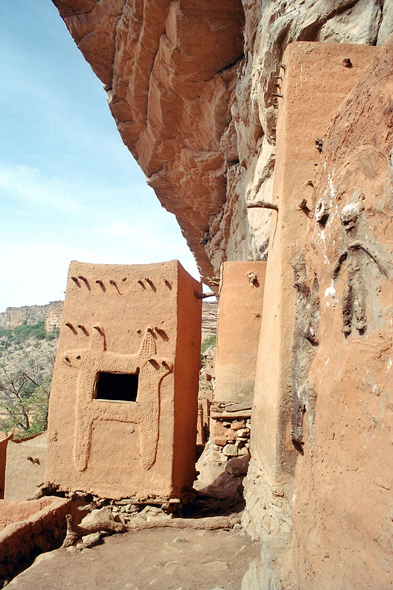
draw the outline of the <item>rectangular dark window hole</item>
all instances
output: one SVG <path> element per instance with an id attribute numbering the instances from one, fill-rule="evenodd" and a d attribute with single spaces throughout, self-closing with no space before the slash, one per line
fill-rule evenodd
<path id="1" fill-rule="evenodd" d="M 113 401 L 122 401 L 135 402 L 137 397 L 139 374 L 118 374 L 114 373 L 100 372 L 98 374 L 98 378 L 96 386 L 96 399 L 99 399 Z"/>

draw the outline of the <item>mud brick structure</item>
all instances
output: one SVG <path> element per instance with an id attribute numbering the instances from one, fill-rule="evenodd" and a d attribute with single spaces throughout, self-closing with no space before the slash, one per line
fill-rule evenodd
<path id="1" fill-rule="evenodd" d="M 314 215 L 313 203 L 315 170 L 318 166 L 322 138 L 336 110 L 379 50 L 375 48 L 337 44 L 292 43 L 288 48 L 283 59 L 285 70 L 280 70 L 283 80 L 280 90 L 279 114 L 277 126 L 277 147 L 274 190 L 278 212 L 273 212 L 269 256 L 267 267 L 261 345 L 259 349 L 254 404 L 254 418 L 260 425 L 252 437 L 254 454 L 269 480 L 281 484 L 290 481 L 298 453 L 291 442 L 291 412 L 293 421 L 292 436 L 301 445 L 301 436 L 297 431 L 304 412 L 304 405 L 308 406 L 307 419 L 312 422 L 313 395 L 300 388 L 318 342 L 316 310 L 318 286 L 313 284 L 313 277 L 305 277 L 303 252 L 311 219 Z M 306 327 L 299 329 L 304 338 L 295 333 L 296 315 L 300 322 L 296 303 L 304 299 Z M 296 398 L 288 396 L 288 386 L 292 379 L 296 379 Z M 353 67 L 345 67 L 345 59 L 349 59 Z M 318 204 L 315 211 L 318 217 L 319 208 Z M 295 371 L 292 363 L 297 363 Z M 303 395 L 303 400 L 296 400 Z"/>
<path id="2" fill-rule="evenodd" d="M 38 486 L 43 484 L 47 449 L 47 434 L 46 432 L 17 440 L 9 440 L 6 453 L 5 480 L 5 488 L 4 499 L 8 502 L 14 502 L 25 501 L 33 497 L 38 492 Z"/>
<path id="3" fill-rule="evenodd" d="M 360 196 L 362 189 L 357 178 L 350 173 L 351 157 L 347 152 L 346 169 L 338 176 L 333 169 L 327 174 L 324 156 L 326 149 L 324 138 L 340 104 L 379 54 L 379 48 L 369 47 L 307 43 L 293 43 L 287 49 L 283 58 L 277 130 L 277 147 L 274 189 L 278 211 L 273 213 L 266 279 L 261 341 L 258 355 L 251 438 L 251 461 L 245 488 L 247 511 L 243 521 L 250 533 L 258 536 L 264 543 L 265 566 L 259 570 L 261 588 L 278 571 L 289 567 L 284 563 L 290 553 L 290 534 L 296 535 L 295 556 L 301 562 L 299 547 L 307 548 L 309 527 L 303 520 L 310 517 L 304 506 L 313 494 L 315 472 L 311 473 L 315 463 L 314 454 L 319 448 L 320 458 L 329 457 L 330 445 L 329 436 L 335 438 L 336 428 L 318 427 L 326 411 L 334 425 L 335 419 L 326 407 L 336 403 L 335 383 L 341 383 L 347 395 L 342 365 L 351 345 L 354 355 L 358 354 L 360 342 L 347 342 L 339 328 L 328 352 L 324 343 L 330 328 L 321 329 L 321 312 L 341 318 L 333 284 L 335 275 L 340 274 L 339 254 L 348 243 L 347 232 L 342 230 L 342 236 L 336 229 L 333 240 L 331 224 L 336 224 L 342 209 Z M 331 555 L 321 519 L 317 518 L 319 530 L 320 555 Z M 306 587 L 324 587 L 322 559 L 317 559 L 317 582 Z M 323 507 L 326 488 L 321 474 L 319 501 Z M 347 512 L 347 526 L 351 527 L 351 509 L 340 506 L 336 513 Z M 299 587 L 295 574 L 287 574 L 288 585 Z M 334 504 L 337 509 L 342 502 L 342 492 L 338 491 Z M 319 503 L 316 499 L 313 514 L 320 514 Z M 268 561 L 273 554 L 277 564 L 273 568 Z M 324 186 L 318 185 L 319 175 L 324 175 Z M 338 459 L 335 455 L 327 460 L 333 464 Z M 308 259 L 316 259 L 319 263 L 307 264 Z M 342 347 L 340 359 L 336 353 L 337 347 Z M 341 214 L 340 226 L 348 219 Z M 302 571 L 299 579 L 305 580 L 306 571 Z M 353 530 L 352 540 L 356 546 L 356 535 Z M 323 402 L 320 398 L 322 390 L 326 396 Z M 341 527 L 339 516 L 334 525 Z M 305 535 L 299 539 L 299 530 Z"/>
<path id="4" fill-rule="evenodd" d="M 260 331 L 265 278 L 266 262 L 260 261 L 247 262 L 239 261 L 223 263 L 221 274 L 217 344 L 215 360 L 215 400 L 229 402 L 252 402 L 253 396 L 257 353 L 260 336 Z"/>
<path id="5" fill-rule="evenodd" d="M 110 498 L 155 496 L 164 498 L 175 497 L 194 482 L 195 468 L 196 422 L 201 323 L 201 300 L 196 297 L 202 287 L 175 261 L 157 264 L 126 266 L 85 264 L 73 261 L 70 266 L 59 345 L 50 399 L 48 453 L 45 480 L 65 490 L 79 490 Z"/>
<path id="6" fill-rule="evenodd" d="M 4 501 L 0 502 L 0 583 L 3 584 L 33 562 L 36 556 L 43 552 L 49 551 L 60 546 L 66 531 L 66 514 L 71 513 L 76 509 L 69 498 L 47 497 L 27 502 L 10 502 Z"/>
<path id="7" fill-rule="evenodd" d="M 9 435 L 2 433 L 0 435 L 0 500 L 4 499 L 5 481 L 6 466 L 7 454 L 7 450 L 8 442 L 13 439 L 13 434 Z"/>

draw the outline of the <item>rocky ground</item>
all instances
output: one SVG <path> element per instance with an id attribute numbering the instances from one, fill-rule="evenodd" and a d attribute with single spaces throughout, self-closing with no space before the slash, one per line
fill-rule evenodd
<path id="1" fill-rule="evenodd" d="M 84 590 L 240 590 L 242 579 L 252 561 L 260 556 L 260 545 L 254 542 L 241 530 L 240 525 L 235 525 L 234 530 L 189 530 L 158 529 L 118 534 L 107 537 L 102 545 L 97 546 L 79 551 L 72 547 L 43 554 L 37 558 L 33 565 L 14 579 L 6 588 L 10 590 L 63 590 L 68 587 Z"/>

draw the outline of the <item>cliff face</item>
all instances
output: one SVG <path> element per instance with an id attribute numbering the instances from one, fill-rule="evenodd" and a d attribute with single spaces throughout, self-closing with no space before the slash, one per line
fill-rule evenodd
<path id="1" fill-rule="evenodd" d="M 36 305 L 34 306 L 8 307 L 5 312 L 0 313 L 0 327 L 11 329 L 24 323 L 25 321 L 28 325 L 37 323 L 40 321 L 45 321 L 45 328 L 47 332 L 49 332 L 60 327 L 60 323 L 63 309 L 63 301 L 55 301 L 42 306 Z"/>
<path id="2" fill-rule="evenodd" d="M 110 108 L 124 142 L 135 157 L 164 207 L 174 213 L 200 267 L 205 281 L 215 283 L 221 262 L 228 260 L 264 259 L 267 254 L 270 213 L 265 210 L 246 210 L 246 203 L 258 200 L 271 201 L 275 153 L 276 98 L 280 59 L 286 46 L 296 40 L 344 42 L 374 45 L 384 43 L 392 28 L 393 10 L 390 2 L 375 0 L 291 0 L 286 2 L 254 0 L 218 0 L 213 3 L 203 0 L 163 0 L 159 2 L 134 0 L 53 0 L 82 53 L 104 85 Z"/>

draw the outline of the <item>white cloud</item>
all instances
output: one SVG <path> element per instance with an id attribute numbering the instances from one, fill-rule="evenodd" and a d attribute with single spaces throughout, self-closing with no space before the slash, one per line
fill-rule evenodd
<path id="1" fill-rule="evenodd" d="M 9 306 L 43 304 L 51 300 L 62 298 L 69 264 L 74 259 L 86 262 L 122 264 L 135 264 L 157 262 L 177 258 L 193 276 L 198 277 L 196 266 L 174 217 L 163 209 L 148 186 L 136 186 L 132 191 L 127 187 L 118 186 L 114 189 L 104 185 L 89 186 L 71 181 L 48 178 L 39 170 L 23 166 L 2 166 L 0 168 L 0 194 L 8 195 L 8 206 L 1 201 L 3 213 L 0 223 L 0 248 L 4 254 L 0 261 L 0 312 Z"/>
<path id="2" fill-rule="evenodd" d="M 86 209 L 73 195 L 77 194 L 74 186 L 70 183 L 57 179 L 52 179 L 44 178 L 38 169 L 21 165 L 13 166 L 8 166 L 0 164 L 0 195 L 3 191 L 3 198 L 9 198 L 20 202 L 25 205 L 30 204 L 37 205 L 43 207 L 55 209 L 59 211 L 76 212 L 80 212 Z"/>
<path id="3" fill-rule="evenodd" d="M 4 82 L 0 99 L 2 122 L 0 130 L 0 293 L 0 312 L 7 306 L 41 304 L 63 297 L 69 263 L 74 259 L 86 262 L 128 264 L 148 263 L 178 258 L 188 271 L 197 276 L 196 266 L 174 218 L 161 207 L 152 190 L 144 183 L 143 175 L 122 143 L 108 109 L 102 87 L 81 56 L 53 5 L 45 0 L 21 0 L 23 11 L 13 3 L 0 1 L 0 49 L 4 49 L 0 70 Z"/>

